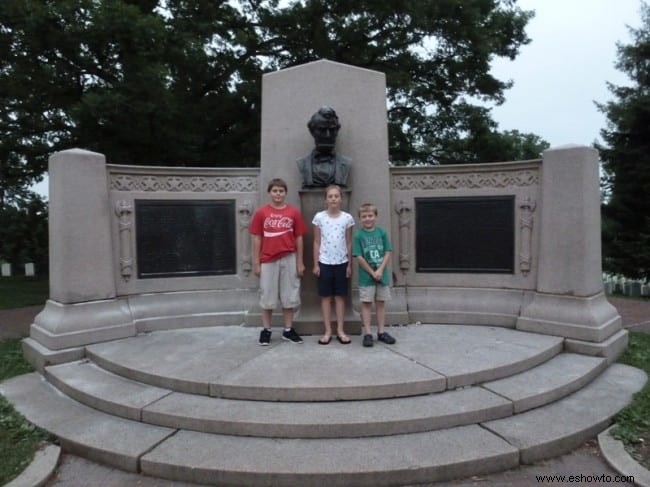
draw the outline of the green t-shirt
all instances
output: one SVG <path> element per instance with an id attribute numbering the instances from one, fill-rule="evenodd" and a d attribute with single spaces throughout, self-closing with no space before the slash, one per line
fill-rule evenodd
<path id="1" fill-rule="evenodd" d="M 387 233 L 383 228 L 375 226 L 373 230 L 370 231 L 360 228 L 356 231 L 353 238 L 352 253 L 353 257 L 362 256 L 374 270 L 380 266 L 384 258 L 386 252 L 392 251 L 392 247 Z M 359 287 L 372 286 L 378 283 L 359 265 Z M 389 265 L 383 270 L 382 280 L 382 284 L 389 285 Z"/>

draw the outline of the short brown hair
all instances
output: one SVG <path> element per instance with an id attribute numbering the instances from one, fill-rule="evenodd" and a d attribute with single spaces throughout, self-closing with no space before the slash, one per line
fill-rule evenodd
<path id="1" fill-rule="evenodd" d="M 359 207 L 358 214 L 359 218 L 361 215 L 361 213 L 372 212 L 377 216 L 378 214 L 377 207 L 370 203 L 364 203 Z"/>
<path id="2" fill-rule="evenodd" d="M 268 184 L 267 189 L 267 193 L 271 191 L 271 190 L 274 186 L 281 187 L 287 192 L 288 191 L 287 184 L 283 179 L 279 178 L 273 178 Z"/>
<path id="3" fill-rule="evenodd" d="M 340 186 L 335 184 L 329 184 L 325 189 L 325 196 L 327 196 L 327 195 L 331 189 L 337 189 L 342 198 L 343 194 L 343 192 Z"/>

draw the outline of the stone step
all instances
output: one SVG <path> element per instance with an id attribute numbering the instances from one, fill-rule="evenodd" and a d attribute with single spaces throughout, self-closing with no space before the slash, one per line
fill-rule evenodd
<path id="1" fill-rule="evenodd" d="M 58 436 L 64 450 L 104 463 L 148 475 L 176 480 L 221 485 L 399 485 L 446 480 L 511 468 L 522 462 L 526 463 L 561 454 L 575 447 L 605 427 L 613 415 L 626 405 L 646 381 L 645 372 L 616 363 L 582 389 L 554 403 L 503 419 L 427 432 L 363 438 L 299 439 L 249 437 L 214 434 L 160 427 L 115 417 L 80 404 L 62 393 L 37 374 L 26 374 L 0 384 L 0 391 L 28 420 Z"/>
<path id="2" fill-rule="evenodd" d="M 170 391 L 138 383 L 111 373 L 86 360 L 46 368 L 46 378 L 59 389 L 72 398 L 86 405 L 113 415 L 157 425 L 218 434 L 289 438 L 322 438 L 378 436 L 427 431 L 495 419 L 512 414 L 512 402 L 480 387 L 472 387 L 439 393 L 410 397 L 359 401 L 315 402 L 274 402 L 226 399 Z"/>
<path id="3" fill-rule="evenodd" d="M 506 418 L 486 422 L 481 425 L 520 449 L 520 462 L 527 464 L 562 454 L 575 448 L 607 427 L 614 415 L 632 401 L 633 395 L 643 387 L 647 379 L 644 371 L 621 364 L 614 364 L 609 367 L 598 377 L 585 387 L 554 403 Z"/>
<path id="4" fill-rule="evenodd" d="M 548 362 L 530 370 L 505 379 L 484 384 L 485 388 L 473 386 L 457 390 L 420 396 L 392 399 L 314 403 L 276 402 L 233 400 L 181 393 L 139 383 L 111 373 L 86 360 L 46 368 L 46 377 L 59 389 L 77 401 L 113 415 L 157 425 L 214 433 L 251 436 L 297 438 L 362 437 L 419 432 L 475 423 L 508 416 L 517 412 L 551 402 L 580 388 L 604 369 L 606 360 L 574 354 L 559 354 Z"/>
<path id="5" fill-rule="evenodd" d="M 139 472 L 139 458 L 175 433 L 176 429 L 154 426 L 124 419 L 100 412 L 81 404 L 65 395 L 48 383 L 42 375 L 31 373 L 12 378 L 0 384 L 0 392 L 27 420 L 57 437 L 64 451 L 130 472 Z"/>
<path id="6" fill-rule="evenodd" d="M 483 387 L 512 401 L 514 413 L 518 413 L 550 403 L 578 390 L 590 382 L 607 368 L 607 359 L 570 353 L 561 353 L 545 363 L 525 372 L 494 381 L 490 381 L 482 384 Z"/>
<path id="7" fill-rule="evenodd" d="M 376 399 L 422 395 L 503 378 L 529 369 L 550 359 L 562 350 L 564 339 L 495 327 L 452 325 L 401 326 L 393 332 L 398 342 L 393 346 L 378 344 L 371 348 L 362 348 L 358 336 L 349 346 L 334 342 L 326 346 L 317 345 L 317 337 L 305 337 L 305 343 L 300 345 L 284 342 L 275 336 L 270 347 L 257 347 L 259 330 L 232 326 L 155 332 L 121 340 L 91 345 L 86 348 L 86 356 L 105 369 L 133 380 L 173 391 L 234 399 L 277 401 L 324 401 Z"/>

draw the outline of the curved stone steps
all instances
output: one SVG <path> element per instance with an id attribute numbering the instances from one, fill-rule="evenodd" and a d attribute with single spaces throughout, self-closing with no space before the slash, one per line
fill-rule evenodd
<path id="1" fill-rule="evenodd" d="M 560 354 L 544 364 L 506 379 L 446 392 L 410 397 L 375 400 L 308 403 L 235 400 L 180 393 L 139 383 L 104 370 L 89 361 L 74 362 L 46 368 L 46 377 L 59 389 L 77 401 L 102 411 L 125 418 L 157 425 L 221 434 L 268 437 L 303 438 L 361 437 L 400 434 L 433 430 L 480 422 L 508 416 L 523 409 L 519 404 L 538 406 L 560 398 L 580 388 L 603 370 L 606 360 L 573 354 Z"/>
<path id="2" fill-rule="evenodd" d="M 26 374 L 0 384 L 0 391 L 29 421 L 59 436 L 64 450 L 124 469 L 138 470 L 147 475 L 177 480 L 222 485 L 399 485 L 446 480 L 511 468 L 522 462 L 530 462 L 564 453 L 583 442 L 605 426 L 646 382 L 645 372 L 616 363 L 583 388 L 551 404 L 505 418 L 435 431 L 366 438 L 295 439 L 289 438 L 262 438 L 213 434 L 159 427 L 115 417 L 83 405 L 64 395 L 37 374 Z"/>
<path id="3" fill-rule="evenodd" d="M 86 405 L 113 415 L 157 425 L 218 434 L 289 438 L 323 438 L 379 436 L 428 431 L 504 417 L 512 414 L 512 405 L 510 401 L 478 386 L 440 393 L 400 398 L 357 401 L 318 402 L 274 402 L 226 399 L 175 392 L 141 384 L 115 375 L 87 362 L 75 362 L 46 368 L 46 375 L 49 381 L 70 397 Z"/>
<path id="4" fill-rule="evenodd" d="M 324 401 L 376 399 L 422 395 L 503 378 L 529 369 L 547 361 L 562 350 L 563 338 L 528 333 L 496 327 L 452 325 L 426 325 L 415 327 L 402 327 L 390 330 L 398 339 L 397 344 L 390 346 L 379 344 L 371 348 L 362 348 L 357 340 L 346 346 L 333 342 L 327 346 L 317 345 L 317 337 L 305 337 L 305 344 L 298 345 L 281 341 L 277 329 L 270 347 L 260 347 L 256 344 L 259 330 L 242 327 L 221 327 L 164 331 L 88 346 L 85 354 L 102 368 L 136 381 L 175 391 L 234 399 L 276 401 Z"/>

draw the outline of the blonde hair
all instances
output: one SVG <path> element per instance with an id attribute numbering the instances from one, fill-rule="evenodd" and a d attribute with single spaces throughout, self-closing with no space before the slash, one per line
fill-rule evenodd
<path id="1" fill-rule="evenodd" d="M 363 203 L 359 208 L 358 212 L 358 216 L 360 217 L 362 213 L 371 212 L 373 212 L 377 217 L 378 213 L 376 206 L 370 203 Z"/>

